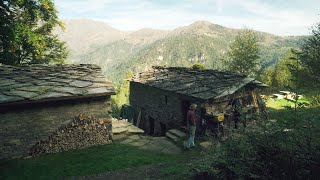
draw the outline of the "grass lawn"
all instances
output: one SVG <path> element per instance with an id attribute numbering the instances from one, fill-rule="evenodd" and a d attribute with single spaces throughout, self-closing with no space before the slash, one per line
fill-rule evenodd
<path id="1" fill-rule="evenodd" d="M 19 159 L 0 161 L 0 179 L 59 179 L 65 177 L 90 175 L 133 167 L 163 163 L 172 165 L 158 173 L 163 173 L 163 175 L 174 173 L 182 174 L 182 171 L 188 171 L 185 166 L 181 166 L 178 164 L 183 164 L 189 156 L 191 154 L 186 153 L 182 153 L 179 155 L 173 155 L 141 150 L 129 145 L 120 144 L 116 142 L 112 144 L 103 145 L 82 149 L 75 150 L 25 159 Z"/>
<path id="2" fill-rule="evenodd" d="M 283 99 L 275 99 L 275 100 L 270 98 L 266 103 L 266 105 L 268 108 L 270 112 L 273 119 L 277 119 L 279 123 L 279 125 L 283 125 L 287 127 L 289 126 L 287 125 L 293 124 L 293 122 L 296 118 L 296 124 L 300 124 L 300 122 L 306 122 L 306 120 L 311 122 L 318 126 L 320 126 L 320 106 L 314 106 L 299 108 L 298 107 L 296 113 L 294 109 L 295 104 L 293 102 Z M 304 102 L 309 103 L 309 100 L 305 98 L 298 100 L 299 104 Z M 284 108 L 286 107 L 292 107 L 290 108 Z"/>
<path id="3" fill-rule="evenodd" d="M 293 107 L 295 106 L 295 103 L 291 101 L 284 99 L 275 99 L 269 98 L 266 103 L 266 106 L 270 108 L 277 109 L 284 109 L 286 106 Z M 305 98 L 303 98 L 298 100 L 298 103 L 309 103 L 309 100 Z"/>

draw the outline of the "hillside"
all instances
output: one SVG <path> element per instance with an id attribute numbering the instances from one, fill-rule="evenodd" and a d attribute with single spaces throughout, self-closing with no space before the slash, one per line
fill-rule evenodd
<path id="1" fill-rule="evenodd" d="M 63 22 L 65 27 L 64 31 L 59 28 L 55 30 L 55 33 L 59 35 L 60 39 L 67 42 L 69 49 L 72 53 L 78 53 L 89 48 L 92 44 L 101 45 L 122 39 L 124 38 L 126 33 L 115 29 L 111 27 L 104 23 L 96 21 L 84 19 L 77 19 L 75 20 L 64 20 Z"/>
<path id="2" fill-rule="evenodd" d="M 158 30 L 152 29 L 143 29 L 133 32 L 122 32 L 114 29 L 104 24 L 104 23 L 87 20 L 83 23 L 76 20 L 68 20 L 72 22 L 65 23 L 67 31 L 58 35 L 68 43 L 71 53 L 67 61 L 71 63 L 94 63 L 102 66 L 107 76 L 115 82 L 119 82 L 123 78 L 123 74 L 130 69 L 136 72 L 142 71 L 153 65 L 182 66 L 189 66 L 196 62 L 205 64 L 209 68 L 224 69 L 223 60 L 230 44 L 240 30 L 225 27 L 204 21 L 198 21 L 188 26 L 177 28 L 171 31 Z M 283 37 L 256 31 L 261 48 L 261 67 L 274 65 L 281 56 L 291 47 L 297 48 L 303 37 Z M 73 28 L 82 29 L 80 32 Z M 77 39 L 82 43 L 77 44 Z M 80 47 L 81 51 L 76 51 Z"/>

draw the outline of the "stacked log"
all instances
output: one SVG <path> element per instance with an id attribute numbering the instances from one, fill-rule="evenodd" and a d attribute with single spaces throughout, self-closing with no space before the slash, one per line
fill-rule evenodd
<path id="1" fill-rule="evenodd" d="M 45 139 L 38 142 L 31 148 L 28 155 L 32 156 L 49 153 L 53 153 L 65 151 L 72 149 L 84 148 L 95 145 L 103 144 L 107 144 L 112 142 L 112 119 L 106 118 L 97 118 L 93 116 L 81 114 L 76 117 L 71 121 L 67 122 L 55 132 Z"/>

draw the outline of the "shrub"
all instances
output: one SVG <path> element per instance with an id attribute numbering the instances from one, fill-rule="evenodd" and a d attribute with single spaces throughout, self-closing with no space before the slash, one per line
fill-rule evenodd
<path id="1" fill-rule="evenodd" d="M 315 122 L 319 115 L 314 115 L 307 120 L 295 119 L 287 119 L 289 122 L 269 121 L 261 118 L 257 121 L 255 126 L 247 126 L 244 132 L 239 130 L 232 134 L 228 138 L 226 142 L 219 142 L 222 144 L 197 164 L 194 165 L 200 168 L 201 175 L 206 173 L 209 178 L 209 176 L 220 179 L 315 179 L 320 177 L 320 153 L 319 128 Z"/>
<path id="2" fill-rule="evenodd" d="M 192 66 L 192 70 L 193 69 L 205 70 L 207 68 L 202 64 L 195 64 Z"/>

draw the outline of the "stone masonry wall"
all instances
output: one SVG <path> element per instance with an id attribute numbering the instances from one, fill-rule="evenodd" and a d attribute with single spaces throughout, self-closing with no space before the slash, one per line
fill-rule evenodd
<path id="1" fill-rule="evenodd" d="M 184 117 L 182 113 L 182 109 L 181 104 L 183 100 L 187 100 L 194 104 L 195 100 L 188 99 L 175 93 L 164 91 L 159 89 L 133 82 L 130 82 L 130 104 L 135 110 L 135 118 L 136 120 L 140 110 L 141 110 L 141 119 L 139 127 L 146 131 L 146 132 L 150 134 L 150 116 L 154 122 L 154 133 L 150 135 L 161 135 L 161 127 L 160 122 L 166 125 L 167 130 L 174 128 L 178 128 L 183 125 L 183 121 Z"/>
<path id="2" fill-rule="evenodd" d="M 167 91 L 141 84 L 137 82 L 130 82 L 130 104 L 135 110 L 135 118 L 136 120 L 140 110 L 141 110 L 141 120 L 139 126 L 141 128 L 147 133 L 151 135 L 161 135 L 161 123 L 165 123 L 167 130 L 174 128 L 178 128 L 184 125 L 183 120 L 184 122 L 185 117 L 182 113 L 182 102 L 187 100 L 190 104 L 195 102 L 198 106 L 196 113 L 197 127 L 201 127 L 200 126 L 201 112 L 201 108 L 205 108 L 207 113 L 211 114 L 211 113 L 215 114 L 221 112 L 225 112 L 228 104 L 231 98 L 235 98 L 239 100 L 240 104 L 244 104 L 243 98 L 250 99 L 251 95 L 251 90 L 249 89 L 243 88 L 235 93 L 231 96 L 227 96 L 216 100 L 203 100 L 180 95 L 176 93 Z M 154 132 L 151 132 L 150 126 L 153 126 L 149 123 L 154 120 Z M 251 104 L 251 101 L 246 102 Z M 197 128 L 198 132 L 199 128 Z"/>
<path id="3" fill-rule="evenodd" d="M 97 100 L 88 100 L 77 103 L 75 102 L 62 104 L 60 103 L 56 105 L 52 102 L 48 105 L 42 107 L 26 108 L 27 109 L 21 108 L 0 113 L 0 159 L 5 158 L 19 157 L 24 154 L 26 154 L 31 147 L 40 140 L 44 139 L 54 132 L 60 127 L 65 124 L 67 124 L 76 116 L 82 113 L 95 116 L 99 118 L 107 117 L 111 110 L 110 96 L 106 98 Z"/>

